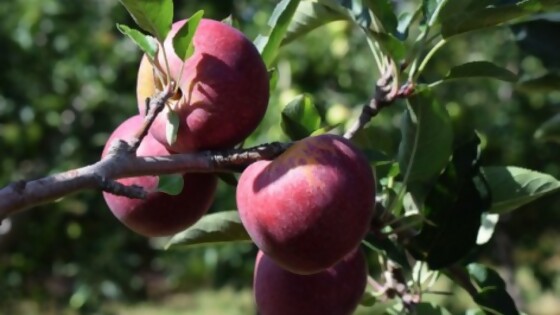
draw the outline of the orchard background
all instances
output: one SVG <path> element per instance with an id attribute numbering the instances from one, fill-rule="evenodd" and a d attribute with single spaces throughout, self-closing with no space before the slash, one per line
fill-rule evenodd
<path id="1" fill-rule="evenodd" d="M 522 8 L 508 11 L 512 20 L 486 19 L 488 27 L 502 21 L 512 25 L 479 29 L 453 37 L 433 55 L 416 83 L 436 83 L 431 92 L 449 115 L 456 146 L 471 140 L 475 129 L 480 140 L 480 166 L 517 166 L 542 172 L 527 177 L 520 185 L 527 188 L 518 205 L 501 214 L 491 239 L 471 253 L 468 260 L 481 262 L 496 269 L 508 285 L 508 291 L 519 309 L 529 314 L 554 314 L 560 306 L 560 250 L 558 181 L 543 174 L 560 177 L 559 122 L 560 83 L 557 33 L 560 29 L 558 1 L 486 1 L 485 3 Z M 249 314 L 255 311 L 251 296 L 251 279 L 256 248 L 248 242 L 161 250 L 168 240 L 139 237 L 113 218 L 98 191 L 85 191 L 7 218 L 0 227 L 0 314 Z M 135 25 L 125 8 L 116 1 L 77 2 L 18 0 L 0 3 L 0 64 L 0 117 L 1 187 L 17 180 L 36 178 L 96 162 L 111 131 L 123 120 L 137 113 L 135 87 L 141 51 L 115 28 L 116 23 Z M 346 20 L 324 15 L 313 31 L 282 46 L 274 66 L 276 75 L 266 116 L 257 130 L 245 142 L 245 147 L 273 141 L 290 141 L 281 126 L 281 110 L 303 92 L 314 101 L 323 126 L 338 126 L 338 134 L 349 128 L 359 115 L 363 104 L 372 98 L 376 82 L 381 75 L 363 33 L 359 30 L 360 16 L 349 14 Z M 399 99 L 377 115 L 354 139 L 377 165 L 378 187 L 387 186 L 387 175 L 394 174 L 406 103 Z M 252 39 L 267 31 L 276 1 L 177 1 L 174 5 L 175 20 L 185 18 L 202 9 L 205 17 L 220 20 L 233 15 L 234 25 Z M 424 57 L 439 39 L 437 23 L 424 46 L 411 45 L 420 34 L 424 14 L 429 17 L 441 3 L 454 1 L 423 1 L 426 10 L 417 10 L 422 1 L 391 1 L 401 21 L 407 20 L 401 12 L 417 13 L 408 35 L 405 55 L 420 47 Z M 454 314 L 477 307 L 465 291 L 442 275 L 432 289 L 450 294 L 424 294 L 423 299 L 445 307 Z M 236 209 L 234 188 L 221 181 L 211 212 Z M 440 83 L 452 67 L 482 59 L 496 64 L 454 72 L 470 78 Z M 318 1 L 340 6 L 340 12 L 359 12 L 361 6 L 375 1 Z M 357 314 L 379 314 L 388 308 L 390 303 L 364 301 Z M 372 278 L 381 278 L 377 251 L 367 250 Z M 438 150 L 424 153 L 429 160 Z M 386 15 L 380 15 L 383 23 L 392 20 Z M 531 182 L 539 184 L 538 190 L 532 190 Z M 393 180 L 403 180 L 400 173 Z"/>

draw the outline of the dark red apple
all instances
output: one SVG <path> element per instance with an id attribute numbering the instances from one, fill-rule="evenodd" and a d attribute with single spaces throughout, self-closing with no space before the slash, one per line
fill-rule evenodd
<path id="1" fill-rule="evenodd" d="M 257 256 L 254 273 L 253 288 L 256 304 L 260 315 L 351 315 L 356 308 L 365 290 L 367 275 L 367 265 L 363 253 L 358 249 L 332 267 L 314 275 L 298 275 L 285 270 L 260 251 Z"/>
<path id="2" fill-rule="evenodd" d="M 177 195 L 170 195 L 157 191 L 159 180 L 157 176 L 145 176 L 119 179 L 118 182 L 127 185 L 138 185 L 144 188 L 148 193 L 147 199 L 133 199 L 104 192 L 103 195 L 107 204 L 114 215 L 123 223 L 132 230 L 144 236 L 165 236 L 174 234 L 194 224 L 211 206 L 217 185 L 217 176 L 210 174 L 187 173 L 183 176 L 184 182 L 183 190 Z M 112 134 L 108 140 L 103 152 L 102 157 L 107 154 L 112 142 L 117 139 L 129 140 L 141 126 L 143 118 L 138 115 L 123 122 Z M 141 142 L 137 152 L 138 156 L 163 156 L 171 154 L 149 134 Z"/>
<path id="3" fill-rule="evenodd" d="M 332 266 L 357 247 L 367 232 L 369 228 L 374 209 L 375 189 L 373 172 L 365 156 L 347 140 L 339 136 L 325 134 L 319 136 L 307 138 L 297 142 L 285 152 L 273 161 L 259 161 L 250 165 L 241 175 L 237 189 L 237 204 L 242 222 L 252 239 L 260 249 L 285 269 L 298 274 L 310 274 L 319 272 Z"/>
<path id="4" fill-rule="evenodd" d="M 264 115 L 267 107 L 269 95 L 269 85 L 267 69 L 259 53 L 253 44 L 243 33 L 224 23 L 207 19 L 202 19 L 194 36 L 194 54 L 184 63 L 182 58 L 178 57 L 173 48 L 172 39 L 185 21 L 175 22 L 164 44 L 168 59 L 171 77 L 179 83 L 180 91 L 171 107 L 180 116 L 180 124 L 176 142 L 172 144 L 167 143 L 165 134 L 166 113 L 160 113 L 151 130 L 152 136 L 173 152 L 184 152 L 198 150 L 228 148 L 242 141 L 257 127 Z M 153 67 L 144 57 L 138 73 L 137 92 L 140 114 L 145 114 L 145 98 L 153 95 L 162 85 L 154 79 Z M 165 62 L 161 48 L 157 60 L 165 71 Z"/>

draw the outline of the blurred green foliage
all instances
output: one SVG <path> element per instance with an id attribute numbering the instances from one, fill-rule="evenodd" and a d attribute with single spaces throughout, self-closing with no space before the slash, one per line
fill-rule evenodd
<path id="1" fill-rule="evenodd" d="M 0 187 L 14 180 L 32 178 L 96 162 L 109 133 L 125 118 L 136 114 L 135 83 L 140 54 L 132 42 L 117 31 L 115 23 L 134 24 L 125 9 L 115 1 L 12 0 L 0 2 L 0 124 Z M 40 314 L 54 309 L 69 308 L 79 313 L 118 312 L 101 306 L 115 302 L 130 303 L 145 300 L 158 301 L 171 293 L 199 291 L 203 288 L 246 288 L 250 286 L 254 248 L 250 245 L 221 246 L 164 252 L 159 250 L 165 240 L 143 238 L 126 229 L 110 214 L 99 192 L 91 191 L 68 197 L 58 202 L 42 206 L 14 217 L 1 226 L 10 232 L 0 234 L 0 309 L 15 315 L 22 301 L 35 301 Z M 345 122 L 359 113 L 359 106 L 371 97 L 378 74 L 363 35 L 347 23 L 334 22 L 281 49 L 276 68 L 278 77 L 267 114 L 257 131 L 246 141 L 246 145 L 287 139 L 280 126 L 280 110 L 302 92 L 311 95 L 321 114 L 330 125 Z M 460 140 L 474 127 L 480 132 L 483 144 L 482 165 L 516 165 L 542 171 L 560 178 L 560 152 L 558 144 L 534 141 L 533 134 L 541 124 L 560 110 L 560 91 L 548 93 L 527 93 L 508 83 L 477 79 L 444 84 L 436 89 L 436 94 L 453 119 L 456 138 Z M 560 233 L 557 229 L 560 219 L 560 198 L 550 196 L 502 218 L 496 237 L 481 252 L 482 259 L 505 268 L 514 264 L 513 276 L 520 281 L 521 294 L 531 305 L 550 295 L 560 296 Z M 463 36 L 440 51 L 428 66 L 423 78 L 433 81 L 443 77 L 451 66 L 474 60 L 491 60 L 529 79 L 544 74 L 546 69 L 537 58 L 524 54 L 516 45 L 509 29 L 502 28 Z M 276 1 L 214 1 L 175 1 L 175 17 L 186 17 L 203 8 L 207 18 L 222 19 L 232 14 L 241 29 L 252 39 L 264 28 Z M 398 102 L 393 107 L 383 111 L 358 138 L 362 143 L 381 149 L 390 156 L 396 155 L 400 133 L 398 128 L 403 104 Z M 221 183 L 212 211 L 235 209 L 234 189 Z"/>

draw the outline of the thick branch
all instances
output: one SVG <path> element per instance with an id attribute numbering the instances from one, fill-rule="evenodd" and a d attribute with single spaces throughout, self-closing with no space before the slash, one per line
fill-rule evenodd
<path id="1" fill-rule="evenodd" d="M 117 193 L 122 192 L 124 187 L 118 185 L 112 180 L 121 178 L 148 175 L 155 175 L 190 172 L 231 172 L 248 165 L 258 160 L 273 158 L 285 151 L 290 145 L 289 143 L 272 143 L 247 149 L 236 149 L 220 151 L 210 151 L 164 156 L 138 157 L 133 155 L 113 154 L 94 164 L 35 180 L 15 182 L 0 190 L 0 220 L 23 210 L 42 204 L 47 203 L 76 192 L 87 189 L 99 189 Z M 145 193 L 140 187 L 126 187 L 126 195 L 130 197 L 144 197 Z"/>

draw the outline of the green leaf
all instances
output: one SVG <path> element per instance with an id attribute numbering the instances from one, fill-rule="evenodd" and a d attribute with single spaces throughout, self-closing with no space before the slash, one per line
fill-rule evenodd
<path id="1" fill-rule="evenodd" d="M 502 25 L 511 22 L 539 13 L 543 13 L 547 10 L 557 8 L 560 4 L 557 0 L 522 0 L 513 4 L 501 5 L 494 5 L 459 13 L 442 20 L 442 37 L 447 38 L 459 34 L 484 28 Z"/>
<path id="2" fill-rule="evenodd" d="M 151 36 L 145 35 L 139 31 L 131 28 L 126 25 L 122 24 L 117 24 L 117 28 L 122 34 L 126 35 L 145 53 L 153 60 L 155 57 L 158 49 L 158 45 L 156 40 Z"/>
<path id="3" fill-rule="evenodd" d="M 399 38 L 402 40 L 406 40 L 408 37 L 409 32 L 411 23 L 413 22 L 417 13 L 413 12 L 404 12 L 399 15 L 398 20 L 399 23 L 397 28 L 399 33 L 400 34 L 401 34 Z M 421 8 L 418 8 L 417 11 L 420 12 Z"/>
<path id="4" fill-rule="evenodd" d="M 268 24 L 270 28 L 266 35 L 259 35 L 255 40 L 255 44 L 259 51 L 267 67 L 270 67 L 276 58 L 280 46 L 293 16 L 300 2 L 299 0 L 282 0 L 275 8 L 269 20 Z"/>
<path id="5" fill-rule="evenodd" d="M 315 130 L 315 131 L 312 132 L 310 136 L 316 136 L 327 133 L 341 126 L 340 122 L 339 124 L 332 125 L 328 125 Z"/>
<path id="6" fill-rule="evenodd" d="M 217 175 L 221 181 L 222 180 L 225 183 L 231 186 L 237 186 L 238 181 L 234 174 L 230 173 L 217 173 Z"/>
<path id="7" fill-rule="evenodd" d="M 286 34 L 284 41 L 285 44 L 311 31 L 316 28 L 333 21 L 345 20 L 350 21 L 361 28 L 371 40 L 378 42 L 385 52 L 392 56 L 396 60 L 404 58 L 406 54 L 406 49 L 404 45 L 398 38 L 404 38 L 404 35 L 398 32 L 397 27 L 397 21 L 392 10 L 390 1 L 385 0 L 377 1 L 369 0 L 365 1 L 327 0 L 320 0 L 316 1 L 301 1 L 294 15 Z M 382 23 L 383 29 L 379 29 L 372 18 L 373 13 Z M 374 12 L 371 12 L 368 6 L 372 8 Z"/>
<path id="8" fill-rule="evenodd" d="M 191 16 L 182 26 L 175 35 L 173 39 L 173 46 L 176 54 L 183 60 L 185 60 L 191 56 L 194 52 L 195 47 L 192 41 L 199 23 L 204 15 L 204 11 L 200 10 Z"/>
<path id="9" fill-rule="evenodd" d="M 384 52 L 389 55 L 392 59 L 397 60 L 401 60 L 406 57 L 407 49 L 403 42 L 398 39 L 394 36 L 390 34 L 384 33 L 380 33 L 370 30 L 366 30 L 366 34 L 372 38 L 382 47 Z"/>
<path id="10" fill-rule="evenodd" d="M 373 292 L 369 291 L 365 291 L 362 296 L 361 300 L 360 301 L 360 305 L 366 307 L 371 307 L 375 305 L 378 299 L 378 298 Z"/>
<path id="11" fill-rule="evenodd" d="M 180 247 L 198 245 L 232 242 L 250 241 L 250 238 L 242 224 L 237 211 L 225 211 L 210 214 L 203 216 L 197 223 L 185 230 L 173 236 L 167 244 L 166 249 L 173 247 Z"/>
<path id="12" fill-rule="evenodd" d="M 409 173 L 408 179 L 409 183 L 414 182 L 427 182 L 436 178 L 446 166 L 452 153 L 452 142 L 453 134 L 450 118 L 445 108 L 438 102 L 434 98 L 430 90 L 425 90 L 420 93 L 416 94 L 408 99 L 409 103 L 408 109 L 403 116 L 401 124 L 401 129 L 402 139 L 399 147 L 398 156 L 398 160 L 402 174 Z"/>
<path id="13" fill-rule="evenodd" d="M 535 139 L 543 141 L 550 141 L 560 143 L 560 114 L 557 114 L 542 124 L 536 131 L 534 135 Z"/>
<path id="14" fill-rule="evenodd" d="M 284 45 L 300 37 L 321 26 L 334 21 L 344 20 L 346 16 L 318 2 L 306 1 L 301 1 L 298 6 L 289 25 L 282 43 Z"/>
<path id="15" fill-rule="evenodd" d="M 411 251 L 418 259 L 426 261 L 431 269 L 440 269 L 451 265 L 463 258 L 475 247 L 478 233 L 481 223 L 481 214 L 489 208 L 491 204 L 489 188 L 483 185 L 484 180 L 480 178 L 479 165 L 479 138 L 475 135 L 471 140 L 455 149 L 453 153 L 453 158 L 443 173 L 439 176 L 435 186 L 428 194 L 424 204 L 423 211 L 426 221 L 420 233 L 413 239 Z"/>
<path id="16" fill-rule="evenodd" d="M 387 54 L 395 60 L 402 60 L 406 55 L 406 48 L 403 42 L 399 40 L 396 36 L 380 28 L 379 28 L 372 15 L 373 14 L 367 6 L 365 2 L 360 0 L 349 1 L 345 0 L 319 0 L 319 2 L 332 9 L 344 15 L 347 20 L 351 21 L 362 29 L 370 41 L 373 41 L 378 43 L 384 53 Z M 403 38 L 402 33 L 398 37 Z"/>
<path id="17" fill-rule="evenodd" d="M 507 291 L 505 283 L 497 272 L 481 264 L 468 264 L 467 269 L 472 281 L 476 284 L 478 292 L 472 296 L 473 300 L 484 310 L 486 314 L 490 314 L 494 315 L 498 314 L 509 315 L 515 315 L 519 313 L 512 298 Z"/>
<path id="18" fill-rule="evenodd" d="M 459 79 L 481 77 L 492 78 L 500 80 L 509 82 L 513 82 L 517 81 L 517 75 L 508 70 L 497 65 L 491 62 L 485 61 L 473 61 L 451 68 L 447 75 L 443 79 L 443 81 Z"/>
<path id="19" fill-rule="evenodd" d="M 239 20 L 236 18 L 231 14 L 229 15 L 221 21 L 221 22 L 230 26 L 234 28 L 235 28 L 239 29 L 240 27 Z"/>
<path id="20" fill-rule="evenodd" d="M 166 121 L 166 140 L 169 145 L 173 145 L 176 141 L 180 123 L 180 119 L 178 114 L 175 111 L 171 110 L 167 110 L 166 113 L 167 120 Z"/>
<path id="21" fill-rule="evenodd" d="M 380 238 L 372 233 L 368 233 L 363 241 L 362 239 L 362 244 L 371 250 L 375 251 L 390 259 L 401 267 L 407 272 L 411 272 L 412 268 L 409 263 L 406 252 L 402 246 L 396 244 L 387 237 Z"/>
<path id="22" fill-rule="evenodd" d="M 499 166 L 497 167 L 484 167 L 483 170 L 491 190 L 493 198 L 492 206 L 489 212 L 502 214 L 516 209 L 546 195 L 560 190 L 560 181 L 548 174 L 538 172 L 522 168 L 510 166 L 508 167 Z"/>
<path id="23" fill-rule="evenodd" d="M 281 126 L 283 131 L 292 140 L 299 140 L 309 136 L 316 130 L 320 128 L 321 122 L 321 117 L 310 96 L 303 94 L 298 96 L 287 105 L 282 112 Z"/>
<path id="24" fill-rule="evenodd" d="M 478 245 L 482 245 L 488 242 L 491 238 L 494 232 L 496 226 L 499 220 L 499 214 L 487 213 L 483 213 L 482 216 L 481 224 L 480 228 L 478 232 L 476 243 Z"/>
<path id="25" fill-rule="evenodd" d="M 441 10 L 437 18 L 442 23 L 456 19 L 478 9 L 484 8 L 488 3 L 487 1 L 469 0 L 448 0 L 443 2 Z"/>
<path id="26" fill-rule="evenodd" d="M 365 153 L 371 163 L 377 163 L 381 161 L 389 161 L 394 159 L 387 152 L 392 152 L 400 140 L 396 135 L 386 128 L 382 128 L 375 124 L 367 124 L 365 127 L 358 130 L 351 140 L 361 151 Z"/>
<path id="27" fill-rule="evenodd" d="M 169 195 L 177 195 L 182 192 L 184 185 L 183 175 L 177 174 L 171 174 L 169 175 L 160 175 L 158 183 L 158 191 L 165 193 Z"/>
<path id="28" fill-rule="evenodd" d="M 377 18 L 381 23 L 385 32 L 395 35 L 397 37 L 401 38 L 402 33 L 401 35 L 398 31 L 398 21 L 395 14 L 392 2 L 388 0 L 366 0 L 365 2 L 367 6 Z"/>
<path id="29" fill-rule="evenodd" d="M 423 0 L 423 13 L 425 21 L 429 26 L 433 26 L 435 24 L 442 9 L 442 7 L 449 1 L 441 0 Z M 467 2 L 469 1 L 464 1 Z"/>
<path id="30" fill-rule="evenodd" d="M 139 27 L 156 37 L 162 44 L 171 28 L 173 17 L 173 0 L 119 0 L 125 7 Z"/>
<path id="31" fill-rule="evenodd" d="M 424 302 L 417 304 L 415 307 L 415 311 L 417 315 L 451 315 L 451 314 L 448 310 L 443 307 L 439 305 L 428 302 Z"/>
<path id="32" fill-rule="evenodd" d="M 547 73 L 546 75 L 536 78 L 524 80 L 518 83 L 517 88 L 523 91 L 528 92 L 533 92 L 544 93 L 551 92 L 560 91 L 560 75 L 552 73 Z"/>

